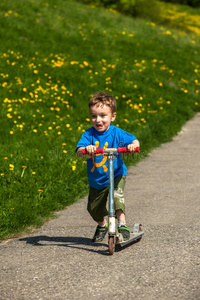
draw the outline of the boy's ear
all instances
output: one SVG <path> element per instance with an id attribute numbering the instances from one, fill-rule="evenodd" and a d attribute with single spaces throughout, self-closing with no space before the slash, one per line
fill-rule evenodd
<path id="1" fill-rule="evenodd" d="M 115 120 L 116 116 L 116 112 L 115 111 L 112 115 L 112 117 L 111 121 L 113 122 Z"/>

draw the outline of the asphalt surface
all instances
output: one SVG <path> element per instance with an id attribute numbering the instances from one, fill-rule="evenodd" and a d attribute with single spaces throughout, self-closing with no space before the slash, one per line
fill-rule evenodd
<path id="1" fill-rule="evenodd" d="M 96 225 L 89 215 L 86 210 L 87 196 L 67 209 L 59 212 L 59 218 L 52 220 L 36 232 L 24 237 L 4 241 L 0 245 L 0 299 L 36 300 L 55 299 L 60 300 L 71 299 L 116 299 L 155 300 L 174 299 L 189 300 L 200 299 L 200 262 L 199 258 L 200 204 L 200 112 L 183 127 L 181 132 L 169 143 L 164 144 L 152 152 L 149 157 L 143 160 L 134 167 L 129 168 L 125 191 L 127 214 L 127 222 L 130 227 L 136 222 L 141 222 L 145 233 L 141 241 L 117 252 L 112 256 L 108 256 L 107 238 L 102 243 L 94 244 L 91 241 Z"/>

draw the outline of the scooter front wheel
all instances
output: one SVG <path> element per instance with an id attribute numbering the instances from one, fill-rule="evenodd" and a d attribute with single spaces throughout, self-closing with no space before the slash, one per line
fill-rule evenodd
<path id="1" fill-rule="evenodd" d="M 112 255 L 114 254 L 115 246 L 114 240 L 114 236 L 109 236 L 108 239 L 108 246 L 109 254 Z"/>

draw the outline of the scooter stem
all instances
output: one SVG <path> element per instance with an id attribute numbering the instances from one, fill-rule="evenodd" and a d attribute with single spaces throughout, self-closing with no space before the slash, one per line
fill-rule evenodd
<path id="1" fill-rule="evenodd" d="M 108 155 L 109 172 L 109 188 L 109 216 L 114 217 L 115 217 L 114 200 L 114 161 L 115 157 L 112 153 Z"/>
<path id="2" fill-rule="evenodd" d="M 115 215 L 114 198 L 114 162 L 115 156 L 111 151 L 108 156 L 109 174 L 109 215 L 108 219 L 109 223 L 109 229 L 108 234 L 111 235 L 115 235 L 116 233 L 116 228 Z"/>

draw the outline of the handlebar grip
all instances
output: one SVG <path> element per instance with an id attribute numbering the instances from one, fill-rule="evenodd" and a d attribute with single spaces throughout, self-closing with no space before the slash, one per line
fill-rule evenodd
<path id="1" fill-rule="evenodd" d="M 127 147 L 118 147 L 118 153 L 124 153 L 128 152 Z"/>
<path id="2" fill-rule="evenodd" d="M 122 147 L 120 148 L 119 146 L 118 151 L 118 153 L 129 153 L 128 149 L 126 148 L 128 147 Z M 137 147 L 134 152 L 140 152 L 140 147 Z"/>
<path id="3" fill-rule="evenodd" d="M 102 154 L 103 154 L 103 150 L 105 149 L 101 148 L 98 148 L 100 149 L 96 149 L 95 154 L 101 153 Z M 86 150 L 87 149 L 82 149 L 82 154 L 84 154 L 84 155 L 88 154 Z"/>

